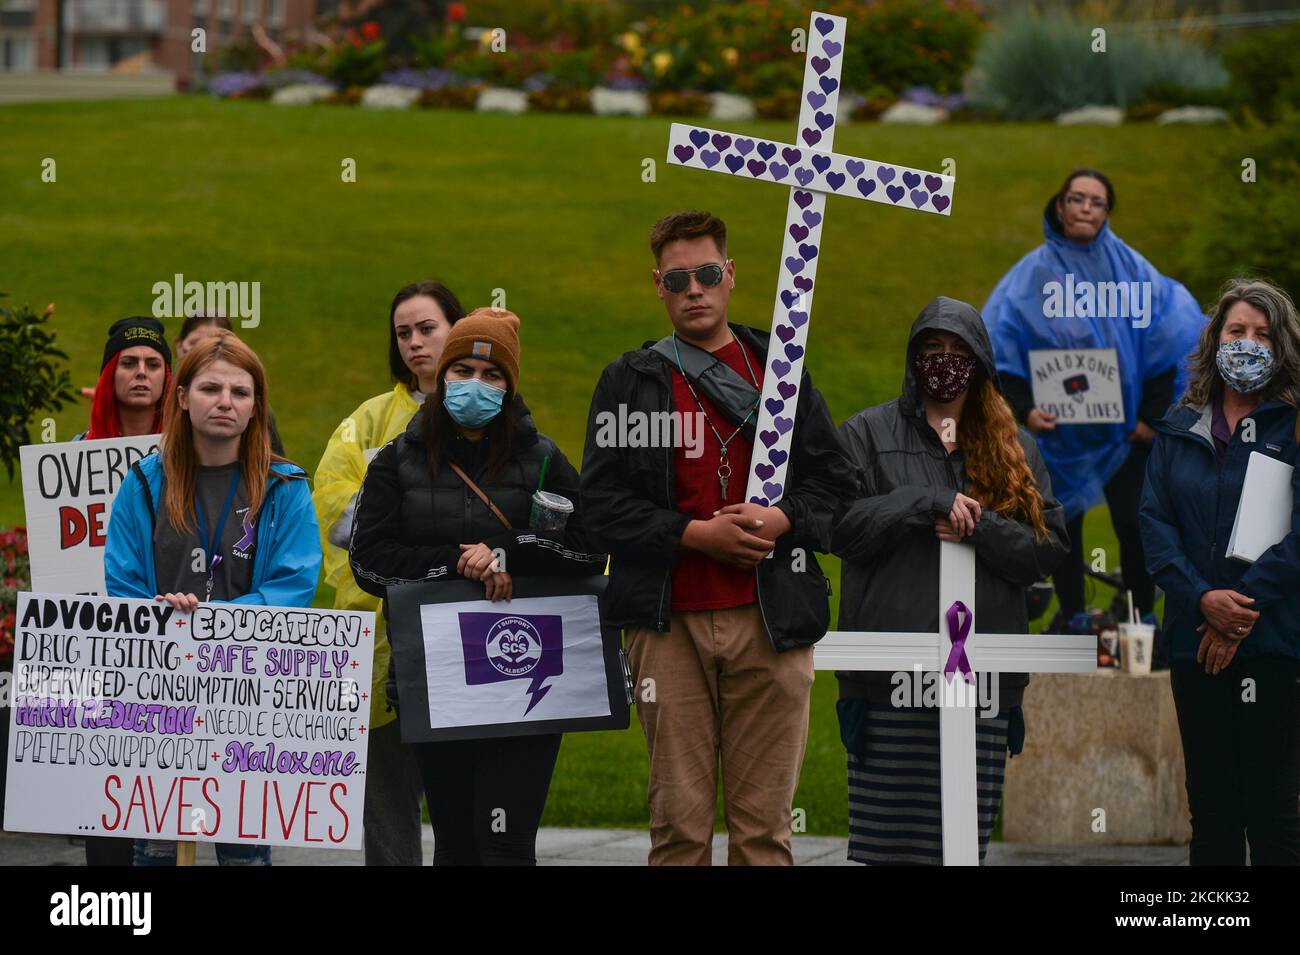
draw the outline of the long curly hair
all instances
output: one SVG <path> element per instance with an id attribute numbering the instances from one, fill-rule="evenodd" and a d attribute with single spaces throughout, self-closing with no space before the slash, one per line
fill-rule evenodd
<path id="1" fill-rule="evenodd" d="M 979 374 L 967 395 L 957 429 L 957 442 L 964 454 L 964 465 L 969 484 L 969 494 L 987 508 L 1011 520 L 1026 521 L 1033 526 L 1036 538 L 1041 541 L 1048 537 L 1042 495 L 1038 489 L 1018 437 L 1018 428 L 1011 408 L 989 378 Z"/>

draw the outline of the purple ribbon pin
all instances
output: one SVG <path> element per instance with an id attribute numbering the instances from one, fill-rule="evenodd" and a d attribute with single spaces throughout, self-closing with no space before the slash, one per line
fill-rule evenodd
<path id="1" fill-rule="evenodd" d="M 946 612 L 948 634 L 952 647 L 944 668 L 944 674 L 947 681 L 951 683 L 956 672 L 961 671 L 964 682 L 974 685 L 975 678 L 964 648 L 965 642 L 970 633 L 973 617 L 971 610 L 959 599 L 951 605 Z"/>

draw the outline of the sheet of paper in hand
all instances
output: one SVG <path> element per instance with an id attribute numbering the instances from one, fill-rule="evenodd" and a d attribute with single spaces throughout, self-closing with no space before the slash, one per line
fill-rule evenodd
<path id="1" fill-rule="evenodd" d="M 512 600 L 493 603 L 484 599 L 482 583 L 465 580 L 420 582 L 389 589 L 390 639 L 397 679 L 402 736 L 406 743 L 625 728 L 629 725 L 630 694 L 618 630 L 602 626 L 598 599 L 608 579 L 601 576 L 586 579 L 534 578 L 515 579 Z"/>
<path id="2" fill-rule="evenodd" d="M 1293 504 L 1292 482 L 1295 467 L 1254 450 L 1250 455 L 1237 511 L 1225 556 L 1251 564 L 1265 552 L 1285 538 L 1292 526 Z"/>
<path id="3" fill-rule="evenodd" d="M 1125 420 L 1121 378 L 1115 348 L 1103 349 L 1046 349 L 1028 351 L 1035 407 L 1057 414 L 1057 424 L 1123 424 Z"/>
<path id="4" fill-rule="evenodd" d="M 13 831 L 347 849 L 361 849 L 374 621 L 374 613 L 205 602 L 189 615 L 153 600 L 22 592 L 18 606 L 4 827 Z"/>
<path id="5" fill-rule="evenodd" d="M 30 445 L 20 448 L 21 466 L 32 576 L 31 587 L 37 592 L 104 594 L 103 556 L 113 499 L 133 464 L 158 448 L 159 435 Z"/>

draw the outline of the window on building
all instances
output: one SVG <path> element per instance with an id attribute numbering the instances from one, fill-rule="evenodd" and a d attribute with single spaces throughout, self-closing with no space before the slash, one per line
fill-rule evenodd
<path id="1" fill-rule="evenodd" d="M 259 0 L 243 0 L 243 15 L 242 19 L 245 24 L 251 25 L 258 22 L 259 16 Z"/>
<path id="2" fill-rule="evenodd" d="M 0 70 L 11 72 L 28 72 L 35 69 L 35 45 L 31 37 L 7 37 L 0 41 Z"/>
<path id="3" fill-rule="evenodd" d="M 266 20 L 269 26 L 274 27 L 281 27 L 284 23 L 284 9 L 283 0 L 267 0 L 266 13 Z"/>
<path id="4" fill-rule="evenodd" d="M 201 18 L 205 20 L 210 13 L 210 0 L 191 0 L 191 12 L 196 21 Z M 202 25 L 197 23 L 195 25 Z"/>

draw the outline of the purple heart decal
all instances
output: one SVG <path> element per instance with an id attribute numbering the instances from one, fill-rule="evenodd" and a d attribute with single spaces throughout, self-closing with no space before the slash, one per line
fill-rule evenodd
<path id="1" fill-rule="evenodd" d="M 816 124 L 820 129 L 825 130 L 834 124 L 835 119 L 831 113 L 823 112 L 816 112 L 815 119 Z"/>
<path id="2" fill-rule="evenodd" d="M 758 496 L 750 497 L 750 502 L 765 507 L 769 506 L 769 500 L 766 498 Z"/>
<path id="3" fill-rule="evenodd" d="M 806 186 L 814 178 L 815 174 L 813 170 L 806 169 L 805 167 L 799 167 L 794 170 L 795 179 L 801 185 Z"/>
<path id="4" fill-rule="evenodd" d="M 792 224 L 788 230 L 789 234 L 797 241 L 801 241 L 807 238 L 809 232 L 808 228 L 797 224 Z"/>
<path id="5" fill-rule="evenodd" d="M 915 189 L 920 183 L 921 179 L 920 175 L 910 172 L 904 172 L 903 177 L 903 184 L 909 189 Z"/>
<path id="6" fill-rule="evenodd" d="M 831 165 L 831 158 L 823 155 L 813 155 L 811 162 L 815 169 L 820 173 L 824 173 Z"/>
<path id="7" fill-rule="evenodd" d="M 788 312 L 788 319 L 798 328 L 808 321 L 808 315 L 806 311 L 793 310 Z"/>
<path id="8" fill-rule="evenodd" d="M 773 448 L 769 453 L 769 460 L 774 464 L 779 466 L 785 463 L 788 458 L 788 452 Z"/>
<path id="9" fill-rule="evenodd" d="M 802 278 L 795 278 L 793 283 L 796 288 L 805 293 L 811 292 L 814 284 L 812 279 L 800 277 Z"/>
<path id="10" fill-rule="evenodd" d="M 799 247 L 800 254 L 804 259 L 809 261 L 817 257 L 818 251 L 818 246 L 811 244 L 801 244 Z"/>
<path id="11" fill-rule="evenodd" d="M 779 483 L 769 482 L 765 482 L 763 487 L 764 493 L 768 495 L 768 500 L 777 498 L 782 493 L 782 485 Z"/>
<path id="12" fill-rule="evenodd" d="M 679 162 L 684 163 L 691 159 L 695 152 L 694 148 L 688 145 L 678 145 L 674 147 L 674 153 Z"/>
<path id="13" fill-rule="evenodd" d="M 826 178 L 828 183 L 832 189 L 838 191 L 844 185 L 846 178 L 843 173 L 835 172 L 827 174 Z"/>
<path id="14" fill-rule="evenodd" d="M 791 419 L 778 416 L 773 419 L 773 425 L 780 434 L 784 434 L 788 432 L 792 429 L 794 421 Z"/>
<path id="15" fill-rule="evenodd" d="M 765 480 L 775 475 L 775 467 L 768 464 L 760 463 L 755 466 L 755 472 L 760 478 Z"/>
<path id="16" fill-rule="evenodd" d="M 771 415 L 777 415 L 784 407 L 785 402 L 778 399 L 770 398 L 765 401 L 765 406 Z"/>
<path id="17" fill-rule="evenodd" d="M 813 129 L 803 129 L 800 134 L 808 145 L 812 146 L 819 142 L 822 137 L 821 132 Z"/>
<path id="18" fill-rule="evenodd" d="M 794 200 L 800 208 L 806 208 L 813 201 L 813 197 L 811 193 L 796 190 L 794 194 Z"/>
<path id="19" fill-rule="evenodd" d="M 690 141 L 697 147 L 702 147 L 708 143 L 709 135 L 707 131 L 699 129 L 692 129 L 689 134 Z"/>
<path id="20" fill-rule="evenodd" d="M 822 45 L 823 51 L 827 53 L 831 58 L 837 55 L 841 52 L 842 46 L 838 43 L 829 40 L 825 40 Z"/>
<path id="21" fill-rule="evenodd" d="M 780 297 L 786 308 L 792 307 L 799 297 L 796 293 L 786 290 L 782 290 L 780 293 Z"/>
<path id="22" fill-rule="evenodd" d="M 950 203 L 949 197 L 938 195 L 933 196 L 931 201 L 935 208 L 941 212 L 947 208 Z"/>
<path id="23" fill-rule="evenodd" d="M 786 345 L 784 350 L 787 357 L 792 361 L 793 361 L 799 358 L 803 355 L 804 350 L 802 346 L 791 344 Z"/>
<path id="24" fill-rule="evenodd" d="M 791 257 L 787 257 L 785 261 L 786 268 L 793 274 L 798 275 L 803 269 L 806 263 L 801 259 Z"/>
<path id="25" fill-rule="evenodd" d="M 849 174 L 855 177 L 859 177 L 865 169 L 865 163 L 859 160 L 853 159 L 848 159 L 845 165 Z"/>
<path id="26" fill-rule="evenodd" d="M 757 147 L 759 155 L 765 160 L 770 160 L 775 154 L 777 148 L 775 144 L 766 142 L 760 142 Z"/>
<path id="27" fill-rule="evenodd" d="M 857 190 L 865 197 L 869 197 L 876 187 L 876 181 L 872 179 L 858 179 L 856 182 Z"/>
<path id="28" fill-rule="evenodd" d="M 879 166 L 877 170 L 877 176 L 882 183 L 888 184 L 895 178 L 896 172 L 892 167 L 883 166 Z"/>
<path id="29" fill-rule="evenodd" d="M 887 195 L 891 202 L 897 203 L 905 194 L 906 190 L 901 186 L 896 186 L 890 185 L 886 190 Z"/>
<path id="30" fill-rule="evenodd" d="M 721 158 L 720 153 L 705 149 L 701 151 L 700 156 L 701 159 L 707 167 L 711 168 L 717 165 Z"/>
<path id="31" fill-rule="evenodd" d="M 769 171 L 773 179 L 778 181 L 784 179 L 789 172 L 789 167 L 776 161 L 772 161 L 769 166 Z"/>
<path id="32" fill-rule="evenodd" d="M 792 165 L 800 161 L 801 157 L 801 150 L 791 147 L 783 147 L 782 152 L 782 157 L 787 163 Z"/>
<path id="33" fill-rule="evenodd" d="M 834 21 L 829 18 L 819 17 L 815 19 L 815 25 L 820 34 L 825 35 L 830 33 L 834 27 Z"/>
<path id="34" fill-rule="evenodd" d="M 779 433 L 775 431 L 762 431 L 759 436 L 764 445 L 770 448 L 779 438 Z"/>
<path id="35" fill-rule="evenodd" d="M 810 62 L 816 73 L 820 75 L 825 73 L 829 69 L 831 64 L 829 60 L 821 57 L 812 57 Z"/>
<path id="36" fill-rule="evenodd" d="M 725 151 L 732 143 L 731 137 L 723 134 L 715 134 L 711 137 L 713 146 L 720 151 Z"/>
<path id="37" fill-rule="evenodd" d="M 747 162 L 747 168 L 751 176 L 758 177 L 767 169 L 767 164 L 761 160 L 757 159 L 752 159 Z"/>
<path id="38" fill-rule="evenodd" d="M 802 217 L 804 222 L 811 227 L 816 227 L 821 221 L 821 214 L 815 212 L 808 211 L 804 212 Z"/>
<path id="39" fill-rule="evenodd" d="M 838 87 L 839 83 L 836 79 L 828 77 L 822 77 L 819 81 L 819 85 L 824 92 L 828 94 L 832 93 Z"/>
<path id="40" fill-rule="evenodd" d="M 783 378 L 788 374 L 791 368 L 790 364 L 780 359 L 774 359 L 771 368 L 778 378 Z"/>
<path id="41" fill-rule="evenodd" d="M 797 390 L 797 386 L 789 382 L 779 382 L 777 387 L 778 392 L 784 400 L 788 400 L 796 394 Z"/>
<path id="42" fill-rule="evenodd" d="M 737 151 L 742 155 L 746 155 L 753 150 L 755 144 L 753 140 L 744 138 L 737 138 L 735 144 Z"/>
<path id="43" fill-rule="evenodd" d="M 826 96 L 814 91 L 808 93 L 806 98 L 810 105 L 815 109 L 819 109 L 826 103 Z"/>
<path id="44" fill-rule="evenodd" d="M 725 164 L 730 171 L 734 174 L 743 166 L 744 161 L 740 156 L 733 154 L 728 154 L 725 158 Z"/>
<path id="45" fill-rule="evenodd" d="M 775 330 L 778 338 L 780 338 L 782 342 L 787 343 L 793 339 L 796 333 L 795 328 L 785 325 L 778 325 Z"/>
<path id="46" fill-rule="evenodd" d="M 936 192 L 942 187 L 942 179 L 938 176 L 930 175 L 926 175 L 924 180 L 927 189 L 931 192 Z"/>
<path id="47" fill-rule="evenodd" d="M 910 197 L 914 205 L 919 208 L 925 205 L 929 199 L 929 194 L 922 190 L 914 189 L 910 193 Z"/>

